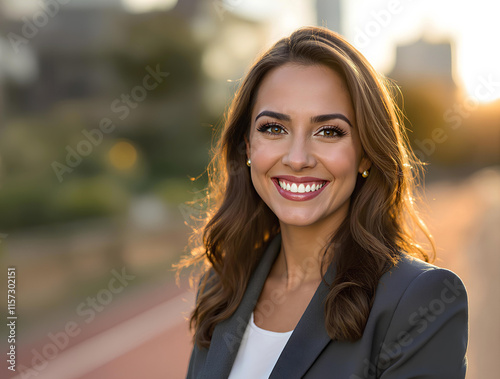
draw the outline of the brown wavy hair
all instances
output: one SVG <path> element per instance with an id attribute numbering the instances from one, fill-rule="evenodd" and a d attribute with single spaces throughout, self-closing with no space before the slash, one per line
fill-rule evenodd
<path id="1" fill-rule="evenodd" d="M 361 54 L 341 36 L 325 28 L 315 27 L 304 27 L 277 42 L 253 64 L 236 93 L 227 114 L 224 126 L 208 170 L 209 184 L 205 197 L 206 215 L 190 239 L 191 253 L 178 264 L 178 269 L 202 263 L 197 300 L 190 322 L 196 344 L 200 347 L 208 347 L 216 324 L 230 317 L 240 304 L 250 277 L 271 238 L 280 232 L 279 221 L 259 196 L 253 187 L 246 161 L 245 136 L 248 136 L 252 110 L 260 83 L 270 70 L 288 63 L 308 65 L 324 65 L 332 69 L 344 79 L 351 97 L 361 143 L 365 155 L 372 163 L 369 177 L 365 179 L 359 176 L 352 195 L 348 215 L 337 231 L 333 231 L 324 248 L 323 267 L 331 263 L 336 265 L 336 274 L 326 299 L 324 311 L 327 331 L 332 340 L 354 341 L 361 338 L 372 304 L 380 276 L 397 263 L 402 252 L 430 261 L 426 251 L 416 243 L 415 234 L 420 229 L 429 240 L 434 254 L 433 240 L 415 208 L 416 198 L 414 193 L 421 177 L 421 166 L 409 147 L 401 115 L 390 92 L 395 86 L 378 74 Z M 331 253 L 335 244 L 335 253 L 333 259 Z"/>

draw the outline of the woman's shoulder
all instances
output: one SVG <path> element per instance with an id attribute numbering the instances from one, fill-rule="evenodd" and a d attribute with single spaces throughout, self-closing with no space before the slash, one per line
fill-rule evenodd
<path id="1" fill-rule="evenodd" d="M 405 253 L 402 253 L 397 264 L 385 274 L 384 274 L 380 280 L 381 284 L 386 283 L 397 282 L 401 285 L 405 284 L 409 285 L 419 283 L 425 281 L 443 280 L 444 281 L 450 280 L 462 282 L 458 275 L 449 269 L 439 267 L 435 265 L 416 258 Z"/>
<path id="2" fill-rule="evenodd" d="M 400 308 L 408 305 L 412 309 L 419 304 L 425 306 L 430 304 L 434 306 L 441 304 L 459 303 L 465 305 L 467 304 L 467 292 L 464 283 L 458 275 L 449 269 L 439 267 L 403 253 L 398 263 L 381 277 L 377 291 L 375 302 L 383 307 Z"/>
<path id="3" fill-rule="evenodd" d="M 434 372 L 436 377 L 446 377 L 461 378 L 465 377 L 466 362 L 465 357 L 468 338 L 468 303 L 466 289 L 460 277 L 452 271 L 427 263 L 404 254 L 398 264 L 381 277 L 367 327 L 367 334 L 373 333 L 377 338 L 374 345 L 382 347 L 379 353 L 379 368 L 387 378 L 409 377 L 408 373 L 412 373 L 412 377 L 421 372 L 424 366 L 428 372 Z"/>

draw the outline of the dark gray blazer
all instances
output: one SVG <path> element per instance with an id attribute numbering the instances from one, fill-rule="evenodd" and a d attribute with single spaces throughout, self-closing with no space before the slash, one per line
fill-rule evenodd
<path id="1" fill-rule="evenodd" d="M 399 264 L 381 278 L 370 314 L 362 338 L 354 343 L 333 341 L 329 337 L 325 329 L 323 300 L 329 289 L 323 282 L 318 288 L 281 354 L 269 378 L 320 378 L 351 379 L 370 378 L 393 379 L 423 378 L 430 379 L 452 379 L 465 378 L 466 366 L 466 352 L 468 340 L 468 310 L 466 290 L 460 278 L 452 272 L 409 257 L 405 254 Z M 280 249 L 281 239 L 279 234 L 271 242 L 251 278 L 242 302 L 232 317 L 218 324 L 215 328 L 209 349 L 200 349 L 195 346 L 191 356 L 187 378 L 206 379 L 228 378 L 248 322 L 272 265 Z M 334 274 L 332 270 L 327 273 L 329 282 Z"/>

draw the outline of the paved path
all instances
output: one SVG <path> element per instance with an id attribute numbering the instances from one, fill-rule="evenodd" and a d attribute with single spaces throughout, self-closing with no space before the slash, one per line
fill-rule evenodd
<path id="1" fill-rule="evenodd" d="M 449 268 L 456 272 L 464 281 L 469 296 L 470 340 L 468 353 L 469 367 L 467 379 L 491 379 L 499 377 L 500 367 L 500 325 L 497 318 L 500 313 L 500 283 L 498 279 L 500 275 L 500 170 L 483 169 L 465 180 L 457 182 L 438 182 L 428 188 L 428 201 L 430 208 L 430 227 L 434 234 L 438 248 L 438 258 L 437 265 Z"/>
<path id="2" fill-rule="evenodd" d="M 146 303 L 156 300 L 158 292 L 149 294 L 152 299 L 147 299 L 137 294 L 131 297 L 129 303 L 121 305 L 106 315 L 100 315 L 86 329 L 82 328 L 82 333 L 56 355 L 53 360 L 48 359 L 46 364 L 33 367 L 29 364 L 34 356 L 32 348 L 39 352 L 43 352 L 47 345 L 53 342 L 46 338 L 30 347 L 25 347 L 22 351 L 23 360 L 19 363 L 26 367 L 26 371 L 20 371 L 11 379 L 25 379 L 29 378 L 46 379 L 86 379 L 111 378 L 130 379 L 144 377 L 149 379 L 172 378 L 185 378 L 191 345 L 186 318 L 195 299 L 191 291 L 181 291 L 171 283 L 169 285 L 170 298 L 158 304 L 147 307 Z M 134 312 L 135 309 L 146 309 L 141 312 Z M 119 320 L 114 323 L 112 319 Z"/>

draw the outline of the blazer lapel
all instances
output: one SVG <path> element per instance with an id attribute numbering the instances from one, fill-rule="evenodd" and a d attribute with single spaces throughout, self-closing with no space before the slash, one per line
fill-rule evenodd
<path id="1" fill-rule="evenodd" d="M 276 258 L 280 249 L 281 243 L 281 234 L 277 234 L 272 240 L 263 255 L 261 261 L 255 270 L 249 282 L 244 296 L 239 306 L 233 315 L 228 319 L 216 325 L 213 333 L 211 345 L 209 349 L 205 365 L 199 378 L 208 379 L 214 379 L 227 378 L 229 375 L 252 312 L 262 291 L 265 281 Z"/>
<path id="2" fill-rule="evenodd" d="M 324 309 L 324 300 L 329 291 L 328 287 L 323 280 L 319 286 L 281 354 L 269 378 L 271 379 L 284 378 L 301 378 L 306 372 L 326 346 L 331 340 L 327 333 L 325 326 Z M 332 283 L 335 273 L 334 265 L 331 265 L 324 276 L 328 283 Z"/>

